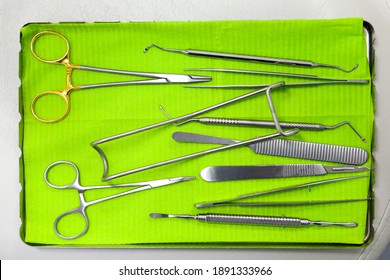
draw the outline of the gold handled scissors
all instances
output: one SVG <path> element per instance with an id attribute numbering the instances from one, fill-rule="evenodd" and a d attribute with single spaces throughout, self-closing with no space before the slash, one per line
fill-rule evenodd
<path id="1" fill-rule="evenodd" d="M 139 72 L 100 68 L 93 67 L 74 64 L 70 62 L 69 55 L 70 46 L 68 41 L 62 34 L 52 31 L 43 31 L 38 33 L 32 38 L 30 46 L 31 51 L 35 58 L 43 62 L 53 64 L 63 64 L 66 68 L 66 86 L 64 90 L 48 91 L 40 93 L 33 98 L 31 105 L 31 110 L 34 117 L 41 121 L 50 123 L 59 121 L 63 119 L 68 115 L 70 107 L 69 95 L 71 91 L 76 90 L 102 87 L 126 85 L 145 84 L 183 83 L 204 82 L 209 81 L 212 79 L 206 76 L 158 73 L 146 72 Z M 75 69 L 117 74 L 136 76 L 151 78 L 151 79 L 131 81 L 106 83 L 85 85 L 73 85 L 71 80 L 72 72 Z M 47 59 L 38 55 L 35 49 L 35 46 L 37 39 L 46 35 L 55 35 L 64 41 L 66 45 L 65 53 L 59 59 Z M 46 119 L 39 116 L 38 115 L 35 109 L 36 103 L 42 96 L 51 95 L 59 96 L 65 103 L 66 107 L 64 113 L 56 119 Z"/>
<path id="2" fill-rule="evenodd" d="M 89 220 L 86 211 L 89 206 L 109 200 L 130 194 L 142 191 L 190 180 L 194 179 L 196 177 L 190 176 L 179 177 L 143 182 L 111 185 L 105 186 L 91 186 L 85 187 L 80 184 L 80 175 L 78 167 L 73 163 L 69 161 L 56 161 L 47 167 L 44 173 L 44 179 L 49 186 L 58 189 L 73 189 L 77 190 L 80 203 L 78 207 L 67 211 L 59 215 L 54 222 L 54 231 L 60 238 L 71 240 L 83 236 L 88 231 L 89 225 Z M 49 171 L 55 166 L 61 165 L 62 163 L 73 167 L 75 171 L 75 178 L 72 183 L 65 185 L 58 185 L 51 183 L 48 177 Z M 61 219 L 72 214 L 82 215 L 85 225 L 84 229 L 79 234 L 70 236 L 61 234 L 58 228 L 58 225 Z M 133 186 L 138 188 L 129 190 L 113 195 L 89 201 L 86 201 L 84 194 L 87 191 L 91 190 L 106 189 L 122 187 L 131 187 Z"/>

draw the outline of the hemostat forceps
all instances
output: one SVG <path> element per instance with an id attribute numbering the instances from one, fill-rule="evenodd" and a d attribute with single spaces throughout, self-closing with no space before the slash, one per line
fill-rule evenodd
<path id="1" fill-rule="evenodd" d="M 101 68 L 79 65 L 74 64 L 70 62 L 69 53 L 70 48 L 68 40 L 63 35 L 53 31 L 44 31 L 35 35 L 32 40 L 30 46 L 32 54 L 39 60 L 46 63 L 55 64 L 63 64 L 66 68 L 66 86 L 64 90 L 51 91 L 47 91 L 40 93 L 33 98 L 31 105 L 31 110 L 34 117 L 43 122 L 56 122 L 65 118 L 69 112 L 70 107 L 69 96 L 70 92 L 74 90 L 86 89 L 112 86 L 146 84 L 185 83 L 202 82 L 211 81 L 210 77 L 192 75 L 143 72 L 127 71 Z M 84 85 L 80 85 L 76 86 L 72 84 L 71 78 L 73 69 L 119 74 L 152 78 L 147 80 L 142 80 L 119 82 Z M 53 35 L 62 39 L 66 45 L 66 51 L 59 59 L 47 59 L 36 53 L 35 46 L 37 39 L 49 35 Z M 66 109 L 62 115 L 54 119 L 48 119 L 38 116 L 35 107 L 36 103 L 41 97 L 48 95 L 55 95 L 61 97 L 64 101 L 66 105 Z"/>
<path id="2" fill-rule="evenodd" d="M 164 48 L 154 44 L 151 44 L 144 49 L 144 52 L 147 52 L 150 48 L 155 47 L 161 50 L 195 56 L 199 56 L 213 58 L 233 59 L 237 60 L 257 62 L 265 63 L 280 64 L 293 66 L 314 67 L 324 67 L 337 69 L 342 71 L 348 73 L 354 70 L 358 67 L 358 63 L 350 69 L 345 69 L 339 66 L 327 64 L 320 63 L 304 60 L 291 59 L 279 58 L 268 57 L 256 56 L 237 54 L 218 52 L 199 50 L 186 50 L 178 49 Z"/>
<path id="3" fill-rule="evenodd" d="M 152 181 L 123 184 L 104 186 L 93 186 L 85 187 L 80 184 L 80 174 L 78 168 L 74 163 L 67 161 L 58 161 L 49 165 L 44 172 L 44 179 L 49 186 L 58 189 L 75 189 L 78 193 L 80 204 L 78 207 L 60 214 L 56 219 L 54 223 L 54 232 L 60 237 L 64 239 L 74 239 L 83 236 L 88 231 L 89 225 L 89 219 L 86 210 L 89 206 L 130 194 L 176 183 L 187 181 L 196 178 L 191 176 L 164 179 Z M 77 214 L 82 216 L 85 222 L 85 228 L 81 233 L 71 236 L 66 236 L 60 233 L 59 230 L 58 225 L 61 219 L 72 214 Z M 51 183 L 48 177 L 49 172 L 53 167 L 62 164 L 69 165 L 73 167 L 76 173 L 74 181 L 67 185 L 58 185 Z M 126 191 L 113 195 L 90 201 L 86 201 L 84 194 L 87 191 L 91 190 L 106 189 L 122 187 L 133 187 L 139 187 L 137 188 Z"/>

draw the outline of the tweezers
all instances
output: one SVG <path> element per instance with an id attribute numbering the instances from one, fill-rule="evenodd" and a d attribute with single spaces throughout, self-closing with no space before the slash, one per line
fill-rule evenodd
<path id="1" fill-rule="evenodd" d="M 325 184 L 330 183 L 337 182 L 354 179 L 364 178 L 368 178 L 368 176 L 350 176 L 348 177 L 344 177 L 332 179 L 316 181 L 298 185 L 276 189 L 242 195 L 233 198 L 209 202 L 196 203 L 194 206 L 197 208 L 201 208 L 219 206 L 251 206 L 255 207 L 264 206 L 286 206 L 309 205 L 339 203 L 354 202 L 367 201 L 367 198 L 334 200 L 307 201 L 299 201 L 277 202 L 236 202 L 239 200 L 268 195 L 271 194 L 290 191 L 305 188 L 307 188 L 309 192 L 311 187 Z"/>

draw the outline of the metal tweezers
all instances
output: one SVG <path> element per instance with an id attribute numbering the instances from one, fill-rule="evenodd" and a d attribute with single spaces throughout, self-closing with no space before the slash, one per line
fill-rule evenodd
<path id="1" fill-rule="evenodd" d="M 272 190 L 268 190 L 249 194 L 241 195 L 234 198 L 221 200 L 217 201 L 198 203 L 194 204 L 196 208 L 201 208 L 219 206 L 250 206 L 254 207 L 265 206 L 286 206 L 309 205 L 328 204 L 335 203 L 358 202 L 370 200 L 366 198 L 362 199 L 353 199 L 331 200 L 304 201 L 298 201 L 276 202 L 237 202 L 240 200 L 272 194 L 277 193 L 295 190 L 298 189 L 307 188 L 309 192 L 311 187 L 334 182 L 338 182 L 353 179 L 363 178 L 367 178 L 369 176 L 350 176 L 348 177 L 344 177 L 332 179 L 317 181 L 298 185 L 282 188 Z"/>

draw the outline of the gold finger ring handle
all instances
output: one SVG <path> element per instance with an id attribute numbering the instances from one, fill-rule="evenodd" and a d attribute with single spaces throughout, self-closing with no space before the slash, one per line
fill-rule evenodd
<path id="1" fill-rule="evenodd" d="M 61 34 L 53 31 L 43 31 L 38 33 L 33 37 L 31 41 L 30 46 L 31 51 L 34 56 L 34 57 L 43 62 L 54 64 L 60 63 L 64 63 L 64 60 L 67 60 L 69 55 L 69 43 L 67 39 Z M 66 45 L 66 49 L 64 54 L 58 58 L 56 59 L 48 59 L 41 56 L 36 53 L 35 47 L 37 39 L 47 35 L 52 35 L 56 36 L 60 38 L 64 41 Z"/>
<path id="2" fill-rule="evenodd" d="M 51 91 L 47 91 L 39 94 L 35 96 L 31 103 L 31 111 L 34 117 L 38 120 L 42 122 L 48 123 L 52 123 L 57 122 L 63 119 L 68 115 L 70 107 L 69 97 L 68 92 Z M 47 95 L 52 95 L 61 97 L 65 102 L 66 108 L 65 106 L 65 110 L 61 116 L 57 118 L 52 119 L 42 118 L 44 117 L 38 115 L 36 111 L 36 104 L 38 100 L 44 96 L 49 96 Z"/>

